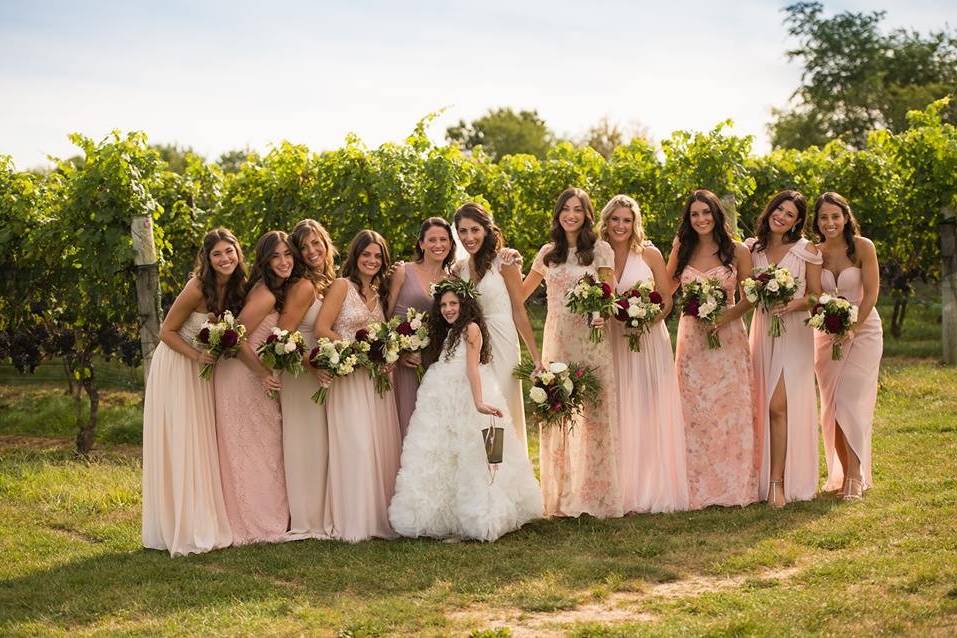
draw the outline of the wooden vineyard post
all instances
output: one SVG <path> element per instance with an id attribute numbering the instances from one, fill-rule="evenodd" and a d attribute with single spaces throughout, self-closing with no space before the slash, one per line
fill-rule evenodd
<path id="1" fill-rule="evenodd" d="M 941 277 L 942 314 L 942 346 L 944 363 L 952 365 L 957 364 L 957 214 L 953 209 L 944 207 L 941 211 L 941 222 L 939 226 L 942 262 Z"/>
<path id="2" fill-rule="evenodd" d="M 734 195 L 730 193 L 726 193 L 719 198 L 725 210 L 727 218 L 727 224 L 732 233 L 732 239 L 739 239 L 740 233 L 737 223 L 737 216 L 736 199 Z"/>
<path id="3" fill-rule="evenodd" d="M 140 335 L 144 372 L 144 384 L 148 379 L 152 355 L 159 342 L 159 333 L 161 321 L 161 309 L 159 285 L 159 275 L 153 233 L 152 219 L 150 215 L 138 215 L 133 217 L 131 228 L 134 252 L 134 262 L 136 269 L 136 287 L 138 310 L 140 321 Z"/>

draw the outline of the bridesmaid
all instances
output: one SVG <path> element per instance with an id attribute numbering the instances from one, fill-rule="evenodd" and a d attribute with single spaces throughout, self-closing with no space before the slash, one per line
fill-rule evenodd
<path id="1" fill-rule="evenodd" d="M 290 286 L 302 276 L 303 266 L 289 244 L 286 232 L 269 230 L 257 242 L 255 260 L 247 287 L 246 302 L 237 320 L 247 328 L 248 339 L 241 347 L 237 358 L 223 360 L 217 366 L 215 373 L 217 434 L 224 496 L 235 545 L 286 540 L 289 519 L 282 454 L 282 421 L 278 402 L 268 397 L 263 390 L 278 390 L 278 382 L 255 354 L 254 349 L 265 340 L 273 328 L 286 300 Z"/>
<path id="2" fill-rule="evenodd" d="M 617 459 L 617 393 L 611 349 L 608 338 L 597 344 L 590 343 L 588 330 L 583 318 L 568 311 L 565 306 L 565 296 L 585 273 L 591 274 L 613 285 L 614 254 L 609 244 L 595 235 L 592 202 L 584 190 L 569 187 L 558 198 L 552 220 L 551 241 L 540 249 L 523 284 L 523 294 L 526 299 L 542 281 L 546 281 L 548 302 L 542 356 L 546 361 L 585 362 L 595 366 L 603 388 L 603 399 L 575 419 L 572 431 L 565 437 L 558 427 L 542 430 L 540 442 L 540 468 L 546 515 L 575 517 L 585 513 L 601 518 L 623 516 L 623 507 Z M 600 318 L 594 325 L 604 325 Z"/>
<path id="3" fill-rule="evenodd" d="M 410 307 L 420 312 L 428 312 L 432 306 L 431 286 L 441 281 L 450 274 L 454 258 L 452 229 L 448 222 L 438 217 L 430 217 L 422 223 L 415 247 L 416 261 L 397 264 L 390 281 L 389 315 L 403 318 Z M 421 360 L 420 354 L 401 355 L 393 376 L 394 390 L 401 435 L 404 440 L 410 417 L 415 407 L 418 383 L 415 371 Z"/>
<path id="4" fill-rule="evenodd" d="M 756 411 L 756 457 L 759 462 L 759 492 L 772 507 L 780 508 L 790 501 L 811 499 L 816 495 L 818 474 L 818 449 L 816 403 L 814 383 L 814 331 L 805 324 L 812 297 L 820 295 L 822 257 L 813 244 L 801 236 L 807 214 L 805 197 L 797 191 L 785 190 L 774 195 L 756 221 L 756 237 L 747 239 L 755 268 L 763 268 L 773 263 L 788 269 L 799 283 L 794 299 L 773 309 L 772 313 L 781 317 L 785 334 L 775 338 L 769 336 L 769 314 L 762 310 L 755 310 L 750 327 L 750 344 L 753 363 L 753 388 Z"/>
<path id="5" fill-rule="evenodd" d="M 204 552 L 231 545 L 232 537 L 223 497 L 217 448 L 213 385 L 199 377 L 202 365 L 215 363 L 214 357 L 192 346 L 192 341 L 210 312 L 236 311 L 241 304 L 246 275 L 241 249 L 231 231 L 219 228 L 206 234 L 197 256 L 193 275 L 176 299 L 161 326 L 160 343 L 154 352 L 145 393 L 143 428 L 143 481 L 142 542 L 146 548 L 166 550 L 173 556 Z"/>
<path id="6" fill-rule="evenodd" d="M 311 400 L 320 383 L 328 383 L 331 379 L 323 372 L 317 371 L 304 362 L 305 372 L 298 377 L 284 375 L 280 395 L 284 470 L 290 517 L 290 538 L 328 538 L 332 531 L 331 512 L 327 496 L 328 452 L 328 432 L 325 406 L 318 405 Z M 314 219 L 305 219 L 296 224 L 289 237 L 294 252 L 300 255 L 304 263 L 304 276 L 290 286 L 286 303 L 279 317 L 278 324 L 281 329 L 302 332 L 308 353 L 315 345 L 314 323 L 322 303 L 322 296 L 335 277 L 334 261 L 336 250 L 326 229 Z"/>
<path id="7" fill-rule="evenodd" d="M 541 368 L 541 359 L 531 324 L 524 303 L 527 296 L 523 292 L 520 255 L 516 251 L 506 248 L 502 232 L 494 223 L 491 215 L 479 204 L 470 201 L 457 209 L 453 220 L 459 239 L 469 256 L 457 262 L 454 269 L 460 278 L 474 282 L 480 295 L 478 300 L 487 324 L 492 350 L 492 359 L 490 365 L 499 387 L 505 397 L 519 443 L 527 453 L 527 433 L 521 382 L 512 375 L 513 370 L 520 360 L 519 334 L 526 345 L 536 367 Z"/>
<path id="8" fill-rule="evenodd" d="M 822 194 L 815 203 L 813 231 L 821 242 L 817 246 L 823 257 L 822 288 L 827 294 L 843 296 L 859 307 L 858 322 L 852 326 L 850 335 L 843 343 L 843 358 L 834 362 L 831 357 L 832 338 L 815 330 L 815 366 L 821 401 L 821 421 L 828 474 L 825 491 L 841 490 L 844 499 L 859 499 L 872 483 L 871 458 L 871 440 L 873 416 L 877 393 L 879 368 L 883 348 L 881 320 L 875 307 L 879 290 L 879 267 L 874 243 L 860 235 L 858 223 L 846 199 L 837 193 L 830 192 Z"/>
<path id="9" fill-rule="evenodd" d="M 357 542 L 371 537 L 392 538 L 396 536 L 389 523 L 387 509 L 392 497 L 399 464 L 401 440 L 394 398 L 390 390 L 381 396 L 375 391 L 373 381 L 365 371 L 358 370 L 352 374 L 333 381 L 327 400 L 327 414 L 329 434 L 329 468 L 328 489 L 335 537 L 348 542 Z M 316 320 L 316 334 L 320 337 L 352 339 L 356 333 L 373 322 L 384 320 L 384 308 L 389 292 L 384 275 L 389 265 L 389 253 L 385 240 L 374 230 L 361 230 L 350 243 L 346 260 L 342 267 L 341 278 L 335 280 L 329 288 Z"/>
<path id="10" fill-rule="evenodd" d="M 719 317 L 713 330 L 720 336 L 721 348 L 711 350 L 706 346 L 708 327 L 694 317 L 681 316 L 678 326 L 675 360 L 685 425 L 690 510 L 711 506 L 743 506 L 759 500 L 754 462 L 754 412 L 750 382 L 752 374 L 746 331 L 740 317 L 752 307 L 741 294 L 734 304 L 736 288 L 752 271 L 750 253 L 743 244 L 733 241 L 722 204 L 714 193 L 701 189 L 693 192 L 686 202 L 667 266 L 672 289 L 699 279 L 717 278 L 728 295 L 730 305 Z"/>
<path id="11" fill-rule="evenodd" d="M 598 235 L 610 244 L 614 252 L 614 269 L 618 294 L 624 293 L 641 281 L 653 281 L 655 289 L 662 296 L 663 311 L 648 332 L 641 336 L 639 353 L 629 350 L 625 328 L 621 322 L 612 320 L 610 332 L 613 360 L 618 389 L 618 466 L 624 512 L 668 512 L 688 510 L 688 491 L 684 423 L 669 334 L 664 321 L 672 306 L 671 286 L 664 260 L 659 250 L 646 241 L 639 206 L 634 199 L 626 195 L 616 195 L 602 209 Z"/>

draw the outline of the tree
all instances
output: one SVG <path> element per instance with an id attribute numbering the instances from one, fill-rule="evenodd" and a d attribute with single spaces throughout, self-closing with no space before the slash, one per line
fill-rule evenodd
<path id="1" fill-rule="evenodd" d="M 774 111 L 769 131 L 774 147 L 805 148 L 839 138 L 855 148 L 864 148 L 869 131 L 885 128 L 898 132 L 907 129 L 906 114 L 957 90 L 957 34 L 944 30 L 924 36 L 917 32 L 899 29 L 885 35 L 878 27 L 886 15 L 882 10 L 866 13 L 843 12 L 828 18 L 824 16 L 821 2 L 798 2 L 785 8 L 785 24 L 789 34 L 798 40 L 799 46 L 787 52 L 788 57 L 803 64 L 801 84 L 792 96 L 791 107 Z M 957 109 L 951 107 L 944 115 L 944 121 L 957 122 Z"/>
<path id="2" fill-rule="evenodd" d="M 466 151 L 470 151 L 480 146 L 495 162 L 507 155 L 529 154 L 543 160 L 554 141 L 554 136 L 535 110 L 515 112 L 510 107 L 491 109 L 488 113 L 468 124 L 463 119 L 456 125 L 448 128 L 446 136 L 448 141 Z"/>
<path id="3" fill-rule="evenodd" d="M 650 140 L 647 128 L 637 123 L 629 127 L 625 127 L 613 121 L 608 116 L 603 116 L 596 124 L 589 128 L 579 140 L 580 145 L 590 147 L 607 159 L 611 158 L 616 148 L 627 145 L 636 139 Z"/>

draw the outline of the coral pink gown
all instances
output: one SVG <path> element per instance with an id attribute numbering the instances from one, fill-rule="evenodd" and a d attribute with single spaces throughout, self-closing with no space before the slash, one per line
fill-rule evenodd
<path id="1" fill-rule="evenodd" d="M 742 506 L 758 501 L 757 479 L 754 456 L 754 410 L 751 387 L 752 366 L 743 321 L 730 322 L 719 329 L 721 348 L 709 349 L 707 343 L 708 325 L 691 316 L 682 316 L 679 322 L 675 355 L 678 383 L 684 413 L 690 509 L 699 509 L 713 505 Z M 734 299 L 737 286 L 737 268 L 721 266 L 702 272 L 688 265 L 680 275 L 681 284 L 713 277 L 719 279 L 729 298 Z"/>
<path id="2" fill-rule="evenodd" d="M 815 369 L 819 387 L 821 408 L 821 423 L 828 474 L 824 490 L 838 490 L 843 484 L 844 472 L 835 450 L 835 424 L 839 423 L 847 442 L 860 461 L 863 487 L 868 490 L 872 483 L 871 440 L 873 417 L 877 395 L 879 368 L 883 348 L 882 323 L 875 307 L 867 317 L 861 320 L 853 336 L 843 343 L 841 359 L 834 361 L 831 357 L 832 338 L 819 331 L 814 331 L 815 351 Z M 855 305 L 860 305 L 864 295 L 861 268 L 847 267 L 836 277 L 827 269 L 822 270 L 822 289 L 829 294 L 843 296 Z"/>
<path id="3" fill-rule="evenodd" d="M 684 423 L 669 334 L 664 321 L 657 322 L 640 339 L 640 352 L 632 352 L 629 348 L 624 324 L 612 319 L 610 333 L 613 359 L 618 388 L 618 464 L 624 512 L 667 512 L 687 510 L 689 504 Z M 653 281 L 652 271 L 640 254 L 630 252 L 617 288 L 620 295 L 640 281 Z"/>
<path id="4" fill-rule="evenodd" d="M 267 396 L 255 374 L 239 358 L 220 359 L 214 371 L 217 436 L 224 498 L 235 545 L 263 542 L 285 541 L 289 520 L 283 460 L 282 421 L 279 402 Z M 254 349 L 265 340 L 278 320 L 278 313 L 274 312 L 265 317 L 258 327 L 249 335 L 249 343 Z"/>
<path id="5" fill-rule="evenodd" d="M 808 311 L 792 312 L 782 316 L 784 335 L 774 338 L 769 336 L 769 315 L 759 308 L 754 311 L 750 329 L 750 343 L 753 365 L 753 387 L 755 412 L 756 453 L 759 464 L 759 495 L 767 496 L 769 485 L 770 449 L 769 434 L 770 423 L 769 410 L 770 398 L 779 381 L 783 378 L 787 397 L 787 447 L 785 463 L 784 488 L 786 501 L 810 500 L 816 495 L 818 478 L 818 457 L 817 410 L 814 380 L 814 331 L 804 323 L 809 316 Z M 809 251 L 810 241 L 801 238 L 791 246 L 786 255 L 777 265 L 788 269 L 798 282 L 797 299 L 806 295 L 806 264 L 823 264 L 822 256 Z M 770 263 L 764 251 L 752 251 L 754 268 L 766 268 Z M 753 237 L 746 242 L 750 250 L 754 243 Z"/>
<path id="6" fill-rule="evenodd" d="M 613 268 L 614 256 L 609 243 L 599 240 L 594 247 L 593 263 L 585 267 L 578 263 L 575 247 L 570 247 L 566 263 L 545 266 L 544 255 L 551 250 L 551 243 L 544 246 L 533 261 L 532 270 L 544 276 L 547 288 L 547 312 L 544 330 L 542 357 L 545 362 L 583 363 L 595 367 L 603 388 L 603 399 L 575 419 L 572 429 L 564 438 L 560 428 L 554 427 L 542 430 L 540 442 L 540 468 L 546 515 L 575 517 L 585 513 L 601 518 L 622 516 L 623 510 L 617 461 L 617 393 L 609 337 L 597 344 L 589 342 L 589 328 L 584 318 L 569 311 L 565 305 L 566 294 L 586 272 L 596 276 L 598 268 Z"/>
<path id="7" fill-rule="evenodd" d="M 330 500 L 334 538 L 355 542 L 373 537 L 392 538 L 396 536 L 389 523 L 388 507 L 392 498 L 400 461 L 401 438 L 394 397 L 391 389 L 381 396 L 375 391 L 373 381 L 365 370 L 357 369 L 353 374 L 333 380 L 326 403 L 329 438 L 328 496 Z M 352 339 L 357 331 L 376 321 L 383 321 L 383 312 L 378 300 L 373 312 L 367 306 L 351 281 L 341 309 L 332 330 L 343 339 Z"/>

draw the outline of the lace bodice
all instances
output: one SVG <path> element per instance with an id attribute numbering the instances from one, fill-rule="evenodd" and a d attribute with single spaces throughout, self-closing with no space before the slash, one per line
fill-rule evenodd
<path id="1" fill-rule="evenodd" d="M 842 296 L 855 305 L 860 305 L 864 294 L 861 268 L 852 266 L 843 269 L 835 278 L 834 273 L 827 269 L 822 269 L 822 290 L 827 293 L 833 295 Z"/>
<path id="2" fill-rule="evenodd" d="M 192 344 L 194 338 L 198 333 L 202 327 L 203 323 L 207 320 L 209 314 L 193 311 L 189 316 L 177 332 L 186 342 Z"/>
<path id="3" fill-rule="evenodd" d="M 348 290 L 341 309 L 333 325 L 333 331 L 342 339 L 353 339 L 356 332 L 367 327 L 371 323 L 384 320 L 384 316 L 380 301 L 377 296 L 374 310 L 370 310 L 356 289 L 351 280 L 348 284 Z"/>
<path id="4" fill-rule="evenodd" d="M 480 295 L 478 300 L 483 313 L 487 320 L 491 317 L 508 317 L 511 321 L 512 309 L 510 298 L 504 279 L 500 271 L 503 262 L 496 256 L 488 270 L 476 287 Z M 465 280 L 471 279 L 469 258 L 460 261 L 459 271 L 460 277 Z"/>

